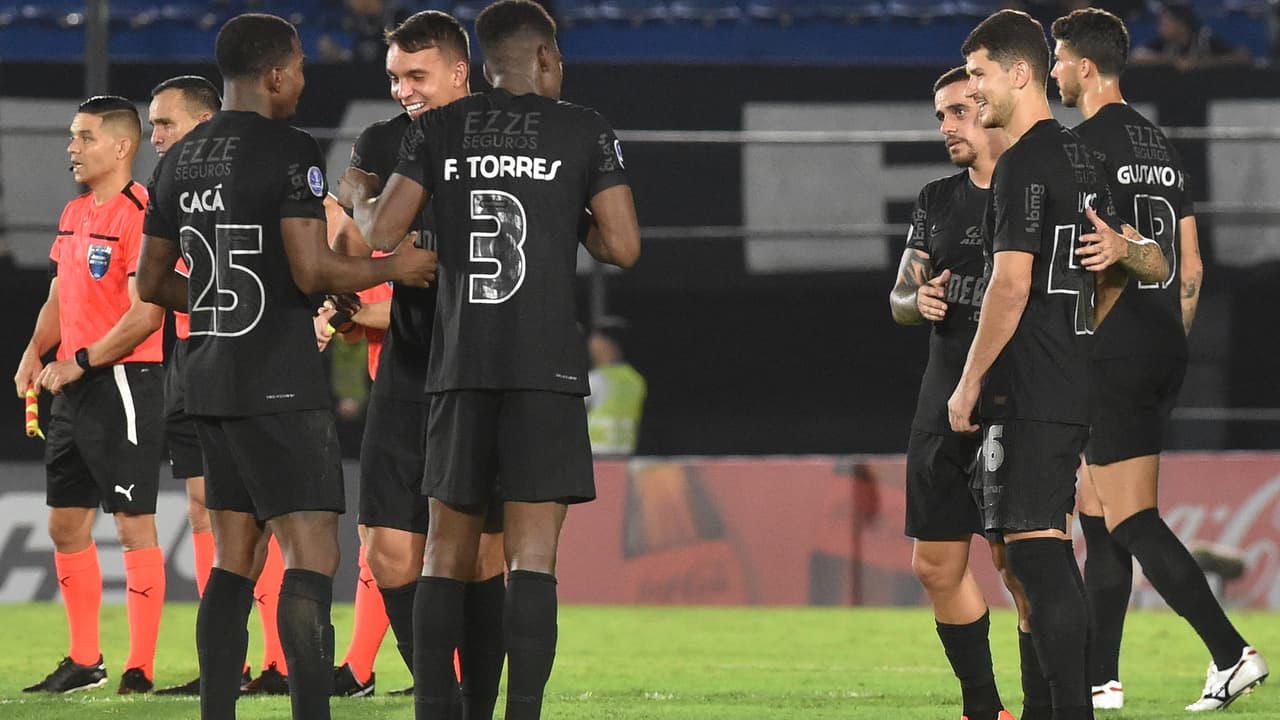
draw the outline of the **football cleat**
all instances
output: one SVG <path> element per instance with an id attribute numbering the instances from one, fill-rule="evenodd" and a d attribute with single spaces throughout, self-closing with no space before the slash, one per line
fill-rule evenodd
<path id="1" fill-rule="evenodd" d="M 409 687 L 391 691 L 388 694 L 392 696 L 413 696 L 415 690 L 414 686 L 409 686 Z"/>
<path id="2" fill-rule="evenodd" d="M 200 691 L 200 677 L 197 677 L 192 680 L 184 684 L 164 688 L 155 691 L 155 695 L 174 696 L 198 696 Z"/>
<path id="3" fill-rule="evenodd" d="M 1124 704 L 1124 693 L 1121 683 L 1116 679 L 1100 685 L 1092 686 L 1092 705 L 1094 709 L 1121 709 Z"/>
<path id="4" fill-rule="evenodd" d="M 125 695 L 130 694 L 149 693 L 154 687 L 154 683 L 146 677 L 144 671 L 140 668 L 128 668 L 122 675 L 120 681 L 116 694 Z"/>
<path id="5" fill-rule="evenodd" d="M 1225 709 L 1240 696 L 1252 691 L 1269 676 L 1269 668 L 1261 655 L 1250 646 L 1246 646 L 1242 652 L 1241 658 L 1233 665 L 1223 670 L 1218 669 L 1212 662 L 1208 668 L 1206 682 L 1201 699 L 1187 706 L 1187 711 L 1203 711 Z"/>
<path id="6" fill-rule="evenodd" d="M 998 714 L 996 720 L 1016 720 L 1015 716 L 1007 710 L 1002 710 Z M 962 715 L 960 720 L 968 720 L 968 716 Z"/>
<path id="7" fill-rule="evenodd" d="M 101 654 L 94 665 L 81 665 L 76 663 L 69 657 L 65 657 L 59 664 L 57 668 L 40 683 L 24 688 L 23 692 L 37 692 L 68 693 L 99 688 L 107 684 L 107 675 Z"/>
<path id="8" fill-rule="evenodd" d="M 267 668 L 263 669 L 259 676 L 242 686 L 242 694 L 289 695 L 288 677 L 277 670 L 277 664 L 272 661 Z"/>
<path id="9" fill-rule="evenodd" d="M 367 697 L 374 695 L 376 674 L 371 672 L 368 681 L 362 684 L 355 677 L 349 664 L 345 664 L 334 669 L 333 697 Z"/>

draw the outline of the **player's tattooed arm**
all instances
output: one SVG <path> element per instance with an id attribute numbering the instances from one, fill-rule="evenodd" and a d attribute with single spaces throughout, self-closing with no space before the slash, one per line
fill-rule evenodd
<path id="1" fill-rule="evenodd" d="M 1184 331 L 1189 334 L 1195 317 L 1201 290 L 1204 269 L 1199 249 L 1197 224 L 1194 217 L 1184 217 L 1179 221 L 1180 249 L 1180 298 Z"/>
<path id="2" fill-rule="evenodd" d="M 900 263 L 898 276 L 889 297 L 892 316 L 895 322 L 904 325 L 914 325 L 923 323 L 926 319 L 918 304 L 918 293 L 921 287 L 926 285 L 933 272 L 932 264 L 929 253 L 915 248 L 907 248 L 903 253 Z"/>
<path id="3" fill-rule="evenodd" d="M 1100 272 L 1115 264 L 1119 264 L 1141 282 L 1160 282 L 1169 276 L 1168 263 L 1160 246 L 1154 241 L 1143 237 L 1127 224 L 1117 231 L 1103 221 L 1091 207 L 1085 207 L 1086 216 L 1095 228 L 1094 232 L 1082 235 L 1076 253 L 1085 269 L 1095 272 Z"/>

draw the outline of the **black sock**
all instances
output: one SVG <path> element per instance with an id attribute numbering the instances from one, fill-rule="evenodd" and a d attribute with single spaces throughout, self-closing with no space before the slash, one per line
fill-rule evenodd
<path id="1" fill-rule="evenodd" d="M 332 693 L 334 652 L 334 630 L 331 624 L 332 578 L 321 573 L 299 569 L 286 569 L 281 586 L 277 614 L 277 626 L 289 673 L 289 685 L 293 717 L 311 720 L 326 720 L 330 717 L 329 698 Z"/>
<path id="2" fill-rule="evenodd" d="M 1225 669 L 1238 662 L 1246 643 L 1231 623 L 1212 592 L 1203 572 L 1189 552 L 1160 516 L 1157 509 L 1150 508 L 1131 515 L 1113 530 L 1113 538 L 1131 552 L 1141 565 L 1145 576 L 1173 610 L 1186 619 L 1205 644 L 1219 669 Z"/>
<path id="3" fill-rule="evenodd" d="M 503 622 L 506 588 L 504 575 L 500 574 L 487 580 L 467 584 L 464 593 L 465 634 L 460 653 L 465 720 L 492 720 L 505 656 Z"/>
<path id="4" fill-rule="evenodd" d="M 1055 720 L 1073 716 L 1081 707 L 1092 711 L 1091 695 L 1086 672 L 1087 639 L 1089 619 L 1086 599 L 1074 576 L 1079 575 L 1073 559 L 1069 560 L 1065 541 L 1053 538 L 1032 538 L 1008 543 L 1007 550 L 1008 565 L 1025 589 L 1030 609 L 1031 629 L 1041 668 L 1049 683 Z"/>
<path id="5" fill-rule="evenodd" d="M 214 567 L 211 571 L 199 606 L 196 629 L 197 646 L 200 669 L 200 717 L 210 720 L 234 720 L 236 702 L 240 694 L 241 674 L 248 644 L 247 618 L 254 602 L 254 583 L 251 579 Z"/>
<path id="6" fill-rule="evenodd" d="M 1103 518 L 1080 513 L 1079 518 L 1080 526 L 1086 542 L 1087 553 L 1084 568 L 1084 580 L 1094 626 L 1094 642 L 1090 651 L 1089 670 L 1090 685 L 1097 686 L 1120 679 L 1118 665 L 1123 628 L 1132 587 L 1133 574 L 1132 555 L 1110 536 Z"/>
<path id="7" fill-rule="evenodd" d="M 400 587 L 394 588 L 379 588 L 393 634 L 396 640 L 398 650 L 411 674 L 413 670 L 413 605 L 418 583 L 415 581 Z"/>
<path id="8" fill-rule="evenodd" d="M 1045 678 L 1040 665 L 1032 634 L 1018 630 L 1023 696 L 1023 710 L 1019 717 L 1023 720 L 1053 720 L 1052 700 L 1048 682 Z"/>
<path id="9" fill-rule="evenodd" d="M 557 594 L 555 577 L 549 574 L 516 570 L 509 575 L 504 613 L 504 624 L 509 661 L 508 674 L 508 690 L 505 720 L 537 720 L 540 716 L 544 689 L 553 665 L 557 640 Z"/>
<path id="10" fill-rule="evenodd" d="M 961 686 L 963 699 L 963 715 L 970 720 L 995 720 L 1003 705 L 999 697 L 993 673 L 989 639 L 989 611 L 972 623 L 961 625 L 947 624 L 935 621 L 937 633 L 941 641 L 948 659 Z"/>
<path id="11" fill-rule="evenodd" d="M 414 600 L 413 619 L 413 642 L 415 717 L 419 720 L 451 720 L 460 716 L 461 706 L 460 689 L 453 664 L 454 651 L 464 642 L 464 582 L 440 577 L 423 576 L 419 580 Z"/>

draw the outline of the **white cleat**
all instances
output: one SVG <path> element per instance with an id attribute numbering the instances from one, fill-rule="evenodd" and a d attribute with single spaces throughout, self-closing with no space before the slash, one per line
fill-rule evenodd
<path id="1" fill-rule="evenodd" d="M 1108 710 L 1121 709 L 1124 704 L 1124 693 L 1121 683 L 1116 679 L 1100 685 L 1092 686 L 1092 705 L 1095 710 L 1104 709 Z"/>
<path id="2" fill-rule="evenodd" d="M 1269 668 L 1261 655 L 1250 646 L 1246 646 L 1243 651 L 1240 660 L 1230 667 L 1219 671 L 1215 664 L 1210 663 L 1202 698 L 1186 707 L 1187 711 L 1204 711 L 1225 709 L 1237 698 L 1252 691 L 1269 676 Z"/>

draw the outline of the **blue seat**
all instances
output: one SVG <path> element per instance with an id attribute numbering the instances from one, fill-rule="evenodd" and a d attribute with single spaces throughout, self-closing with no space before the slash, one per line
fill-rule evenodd
<path id="1" fill-rule="evenodd" d="M 669 4 L 669 11 L 672 19 L 686 21 L 694 21 L 709 25 L 719 22 L 735 22 L 745 19 L 746 13 L 741 3 L 724 0 L 673 0 Z"/>
<path id="2" fill-rule="evenodd" d="M 604 20 L 629 22 L 633 24 L 641 24 L 654 21 L 666 21 L 671 19 L 668 3 L 657 0 L 601 0 L 597 5 L 599 19 Z"/>

